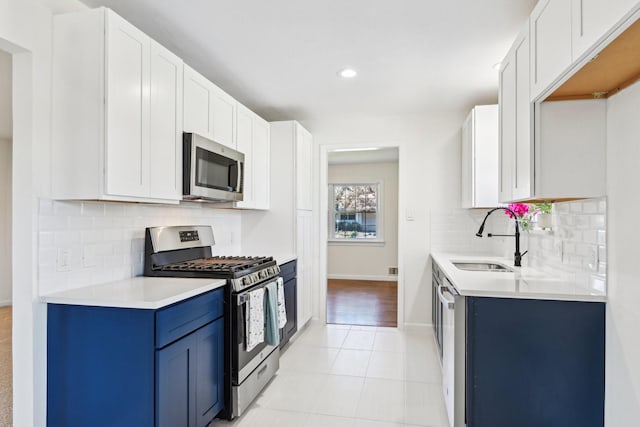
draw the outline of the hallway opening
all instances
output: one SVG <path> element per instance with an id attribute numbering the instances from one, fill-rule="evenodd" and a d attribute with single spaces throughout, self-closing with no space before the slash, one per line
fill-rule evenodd
<path id="1" fill-rule="evenodd" d="M 326 312 L 327 323 L 348 325 L 396 327 L 398 315 L 397 267 L 398 263 L 398 147 L 368 148 L 359 147 L 330 150 L 327 157 L 328 215 Z"/>

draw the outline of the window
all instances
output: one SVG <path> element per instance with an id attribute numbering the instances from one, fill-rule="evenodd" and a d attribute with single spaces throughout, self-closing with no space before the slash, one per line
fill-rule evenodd
<path id="1" fill-rule="evenodd" d="M 380 183 L 373 183 L 369 184 L 329 184 L 330 204 L 333 208 L 331 214 L 332 231 L 330 235 L 330 240 L 339 241 L 381 241 L 380 216 Z"/>

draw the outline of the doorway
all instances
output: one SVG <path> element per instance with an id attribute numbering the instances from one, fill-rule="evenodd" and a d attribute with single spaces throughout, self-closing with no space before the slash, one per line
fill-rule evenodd
<path id="1" fill-rule="evenodd" d="M 13 392 L 12 329 L 12 281 L 12 167 L 13 151 L 12 147 L 13 133 L 12 92 L 12 55 L 0 49 L 0 425 L 12 425 Z"/>
<path id="2" fill-rule="evenodd" d="M 328 210 L 326 312 L 327 323 L 347 325 L 397 327 L 398 322 L 398 147 L 357 147 L 329 150 L 327 156 L 327 178 Z"/>

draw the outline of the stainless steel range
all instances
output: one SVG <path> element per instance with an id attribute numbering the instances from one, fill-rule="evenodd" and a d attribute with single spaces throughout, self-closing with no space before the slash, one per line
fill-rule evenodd
<path id="1" fill-rule="evenodd" d="M 263 342 L 248 350 L 245 340 L 248 311 L 246 305 L 250 292 L 262 288 L 278 279 L 279 269 L 277 263 L 272 257 L 212 256 L 212 247 L 215 243 L 212 228 L 208 226 L 174 226 L 146 228 L 144 270 L 144 276 L 211 278 L 222 278 L 228 281 L 225 292 L 225 342 L 227 351 L 225 353 L 225 410 L 221 416 L 228 419 L 240 416 L 279 368 L 279 350 L 277 345 L 269 345 Z"/>

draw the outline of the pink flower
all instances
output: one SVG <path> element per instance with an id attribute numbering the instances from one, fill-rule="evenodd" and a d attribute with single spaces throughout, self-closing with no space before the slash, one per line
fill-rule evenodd
<path id="1" fill-rule="evenodd" d="M 510 209 L 514 212 L 518 218 L 521 218 L 525 216 L 529 211 L 529 204 L 515 203 L 513 204 L 509 204 L 508 207 Z M 510 218 L 514 218 L 511 212 L 507 211 L 505 211 L 505 215 L 506 213 Z"/>

